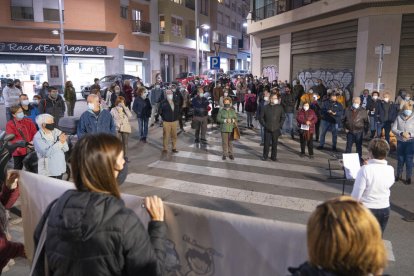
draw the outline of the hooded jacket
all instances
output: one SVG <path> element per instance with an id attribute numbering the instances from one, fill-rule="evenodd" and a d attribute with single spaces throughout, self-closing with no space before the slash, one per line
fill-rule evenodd
<path id="1" fill-rule="evenodd" d="M 149 222 L 148 233 L 136 214 L 125 206 L 123 201 L 111 195 L 101 193 L 70 190 L 62 195 L 51 209 L 52 203 L 42 217 L 35 231 L 34 238 L 37 247 L 43 226 L 48 216 L 49 220 L 47 224 L 47 236 L 45 244 L 45 253 L 41 255 L 36 267 L 35 275 L 45 275 L 43 267 L 45 254 L 47 257 L 49 273 L 55 276 L 63 275 L 68 276 L 96 275 L 105 276 L 130 275 L 139 276 L 162 275 L 162 266 L 165 256 L 165 241 L 166 227 L 164 222 Z"/>

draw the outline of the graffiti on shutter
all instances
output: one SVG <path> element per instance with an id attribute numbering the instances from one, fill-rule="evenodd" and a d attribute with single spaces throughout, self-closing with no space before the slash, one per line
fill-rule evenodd
<path id="1" fill-rule="evenodd" d="M 340 89 L 347 94 L 352 95 L 354 79 L 354 74 L 352 71 L 342 70 L 336 70 L 322 69 L 314 70 L 311 69 L 307 70 L 303 70 L 298 73 L 298 78 L 300 82 L 304 87 L 306 92 L 311 88 L 317 84 L 317 80 L 321 79 L 328 90 L 330 88 L 333 89 Z"/>
<path id="2" fill-rule="evenodd" d="M 264 78 L 268 78 L 269 82 L 272 82 L 273 80 L 277 80 L 279 75 L 279 70 L 277 65 L 267 65 L 269 66 L 264 66 L 262 70 L 262 75 Z"/>

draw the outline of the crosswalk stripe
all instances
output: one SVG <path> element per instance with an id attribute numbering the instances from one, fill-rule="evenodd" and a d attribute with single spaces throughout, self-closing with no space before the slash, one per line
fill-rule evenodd
<path id="1" fill-rule="evenodd" d="M 244 190 L 196 183 L 186 181 L 167 178 L 134 173 L 128 175 L 126 182 L 159 188 L 198 195 L 235 201 L 261 205 L 280 208 L 298 211 L 311 212 L 322 202 L 315 200 L 284 196 Z"/>
<path id="2" fill-rule="evenodd" d="M 320 174 L 328 176 L 330 174 L 327 170 L 320 168 L 309 166 L 300 165 L 296 164 L 297 165 L 292 166 L 292 164 L 267 162 L 258 162 L 258 160 L 239 158 L 235 158 L 237 159 L 231 161 L 227 160 L 222 160 L 222 157 L 217 155 L 206 153 L 202 153 L 196 152 L 198 153 L 184 151 L 180 151 L 173 155 L 175 156 L 185 158 L 189 158 L 194 159 L 208 161 L 228 163 L 233 163 L 239 165 L 253 166 L 257 167 L 273 169 L 278 169 L 288 171 L 298 172 L 305 173 Z"/>
<path id="3" fill-rule="evenodd" d="M 322 183 L 310 180 L 301 180 L 278 176 L 234 170 L 216 168 L 186 164 L 163 161 L 157 161 L 148 165 L 148 167 L 163 169 L 196 174 L 218 177 L 235 180 L 246 181 L 285 187 L 296 188 L 334 193 L 338 194 L 342 189 L 342 185 L 331 183 Z"/>

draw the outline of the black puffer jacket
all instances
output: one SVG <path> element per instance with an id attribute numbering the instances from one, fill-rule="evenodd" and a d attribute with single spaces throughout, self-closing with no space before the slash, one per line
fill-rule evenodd
<path id="1" fill-rule="evenodd" d="M 112 196 L 100 193 L 70 190 L 64 193 L 57 201 L 51 211 L 49 206 L 39 223 L 35 231 L 35 244 L 37 245 L 46 217 L 50 212 L 47 230 L 47 236 L 45 247 L 50 275 L 74 275 L 78 276 L 85 275 L 90 276 L 97 275 L 101 276 L 128 275 L 162 275 L 162 266 L 165 256 L 165 241 L 166 227 L 164 222 L 150 222 L 147 232 L 136 214 L 125 206 L 123 201 Z M 45 275 L 43 266 L 44 260 L 43 253 L 37 265 L 35 275 Z"/>
<path id="2" fill-rule="evenodd" d="M 292 273 L 293 276 L 337 276 L 336 274 L 329 272 L 320 268 L 315 267 L 306 262 L 299 267 L 297 268 L 290 268 L 288 269 L 290 273 Z"/>

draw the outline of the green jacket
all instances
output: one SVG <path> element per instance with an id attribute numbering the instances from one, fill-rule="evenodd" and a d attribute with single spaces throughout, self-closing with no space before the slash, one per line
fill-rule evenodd
<path id="1" fill-rule="evenodd" d="M 72 87 L 67 87 L 66 89 L 65 87 L 64 93 L 64 97 L 66 101 L 71 102 L 75 102 L 76 100 L 76 93 L 74 88 Z"/>
<path id="2" fill-rule="evenodd" d="M 225 123 L 224 120 L 227 119 L 234 119 L 237 123 L 237 116 L 236 112 L 233 107 L 229 109 L 221 108 L 217 116 L 217 122 L 220 123 L 220 131 L 222 132 L 231 133 L 235 124 L 233 123 Z"/>

